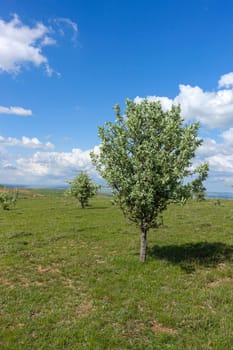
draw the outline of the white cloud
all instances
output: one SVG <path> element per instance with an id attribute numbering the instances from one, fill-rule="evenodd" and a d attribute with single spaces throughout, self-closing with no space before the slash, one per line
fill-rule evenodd
<path id="1" fill-rule="evenodd" d="M 71 39 L 74 44 L 76 44 L 78 32 L 78 28 L 77 24 L 68 18 L 60 17 L 62 18 L 57 18 L 53 21 L 56 25 L 57 26 L 59 31 L 61 35 L 64 35 L 64 24 L 72 29 L 73 33 L 72 37 Z"/>
<path id="2" fill-rule="evenodd" d="M 162 108 L 166 111 L 171 109 L 173 103 L 174 103 L 172 99 L 170 99 L 167 97 L 149 96 L 145 98 L 150 102 L 156 102 L 160 101 L 161 103 Z M 134 99 L 135 104 L 136 103 L 139 104 L 145 99 L 138 96 Z"/>
<path id="3" fill-rule="evenodd" d="M 40 44 L 46 37 L 48 38 L 49 29 L 41 23 L 37 23 L 35 27 L 32 28 L 22 23 L 19 18 L 15 13 L 13 17 L 9 22 L 0 19 L 0 45 L 1 49 L 0 56 L 0 70 L 5 71 L 11 73 L 18 73 L 20 70 L 22 65 L 26 63 L 31 63 L 39 67 L 42 63 L 45 67 L 49 67 L 48 60 L 46 56 L 42 52 Z"/>
<path id="4" fill-rule="evenodd" d="M 197 155 L 202 158 L 208 157 L 212 155 L 215 155 L 222 147 L 221 145 L 217 143 L 214 139 L 209 138 L 205 138 L 203 144 L 199 147 L 197 151 Z"/>
<path id="5" fill-rule="evenodd" d="M 48 36 L 45 36 L 41 42 L 41 46 L 45 46 L 54 45 L 56 44 L 56 40 L 55 39 Z"/>
<path id="6" fill-rule="evenodd" d="M 179 95 L 174 99 L 174 103 L 179 103 L 181 106 L 182 115 L 185 119 L 192 120 L 198 120 L 203 124 L 211 128 L 223 128 L 232 125 L 233 121 L 233 90 L 221 90 L 216 92 L 212 92 L 204 91 L 198 87 L 193 87 L 189 85 L 180 85 L 179 87 L 180 91 Z"/>
<path id="7" fill-rule="evenodd" d="M 59 177 L 67 180 L 73 177 L 80 171 L 85 171 L 92 175 L 98 176 L 92 164 L 90 157 L 90 150 L 84 151 L 76 148 L 69 152 L 37 152 L 30 158 L 21 158 L 16 161 L 17 167 L 21 172 L 31 174 L 31 176 L 44 176 Z M 98 147 L 95 147 L 93 150 L 98 151 Z"/>
<path id="8" fill-rule="evenodd" d="M 49 142 L 43 143 L 36 138 L 30 138 L 23 136 L 22 139 L 13 138 L 11 137 L 7 137 L 7 138 L 0 136 L 0 145 L 3 146 L 7 146 L 22 147 L 34 149 L 50 149 L 54 148 L 54 145 L 53 144 Z"/>
<path id="9" fill-rule="evenodd" d="M 51 76 L 54 72 L 53 68 L 49 65 L 48 59 L 43 51 L 44 46 L 53 45 L 57 43 L 56 39 L 51 36 L 57 34 L 51 26 L 49 27 L 38 21 L 33 28 L 23 23 L 20 19 L 17 14 L 14 14 L 11 20 L 7 22 L 0 18 L 0 72 L 14 73 L 15 74 L 19 73 L 23 66 L 29 63 L 37 67 L 43 66 L 47 75 Z M 58 19 L 60 26 L 60 30 L 57 29 L 57 32 L 64 32 L 62 28 L 62 24 L 70 25 L 74 33 L 74 37 L 75 39 L 78 32 L 77 24 L 66 18 Z"/>
<path id="10" fill-rule="evenodd" d="M 233 155 L 227 155 L 217 154 L 207 158 L 209 164 L 212 171 L 214 171 L 215 168 L 217 172 L 228 172 L 233 173 Z"/>
<path id="11" fill-rule="evenodd" d="M 222 141 L 218 142 L 216 140 L 209 138 L 204 139 L 203 143 L 197 151 L 197 157 L 208 162 L 209 163 L 211 172 L 217 173 L 221 172 L 225 172 L 233 174 L 233 128 L 230 128 L 219 135 Z"/>
<path id="12" fill-rule="evenodd" d="M 0 106 L 0 114 L 19 115 L 17 116 L 30 116 L 32 115 L 32 111 L 30 109 L 26 109 L 21 107 L 16 106 L 12 106 L 8 107 Z"/>
<path id="13" fill-rule="evenodd" d="M 90 159 L 90 150 L 83 150 L 75 148 L 70 152 L 45 152 L 38 151 L 31 156 L 25 157 L 21 157 L 16 160 L 14 159 L 8 154 L 8 156 L 0 154 L 0 169 L 1 183 L 16 184 L 25 184 L 35 186 L 57 186 L 66 185 L 68 180 L 72 179 L 81 171 L 85 171 L 93 178 L 97 181 L 101 181 Z M 98 152 L 99 147 L 94 147 L 93 151 Z"/>
<path id="14" fill-rule="evenodd" d="M 231 72 L 226 74 L 225 74 L 220 77 L 218 84 L 219 88 L 225 87 L 229 88 L 227 87 L 232 87 L 233 85 L 233 72 Z"/>
<path id="15" fill-rule="evenodd" d="M 221 135 L 224 141 L 224 142 L 227 146 L 231 146 L 233 148 L 233 128 L 231 128 L 227 130 L 222 133 Z M 233 149 L 231 150 L 233 151 Z"/>
<path id="16" fill-rule="evenodd" d="M 189 85 L 179 85 L 179 94 L 173 99 L 169 99 L 168 97 L 152 96 L 145 97 L 150 101 L 156 101 L 160 100 L 162 105 L 165 110 L 170 109 L 172 104 L 180 104 L 181 108 L 181 113 L 182 117 L 186 120 L 191 120 L 200 121 L 204 125 L 210 128 L 225 128 L 231 126 L 233 123 L 233 89 L 225 89 L 214 92 L 204 91 L 199 87 L 197 86 L 194 87 Z M 144 99 L 139 97 L 135 97 L 135 102 L 139 103 Z"/>

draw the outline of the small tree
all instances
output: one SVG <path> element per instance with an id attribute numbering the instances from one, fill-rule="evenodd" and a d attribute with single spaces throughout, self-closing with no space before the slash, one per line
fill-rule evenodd
<path id="1" fill-rule="evenodd" d="M 183 202 L 192 195 L 192 182 L 187 182 L 187 178 L 193 175 L 196 186 L 206 179 L 208 171 L 208 165 L 204 164 L 191 171 L 191 161 L 195 155 L 195 151 L 202 142 L 197 136 L 199 124 L 183 125 L 179 106 L 173 106 L 170 111 L 164 112 L 159 102 L 150 103 L 145 99 L 140 105 L 126 99 L 126 111 L 122 117 L 119 105 L 115 106 L 116 118 L 116 123 L 107 122 L 105 127 L 99 127 L 99 136 L 102 141 L 99 155 L 92 153 L 91 157 L 98 171 L 112 188 L 115 201 L 121 208 L 126 216 L 140 227 L 141 235 L 140 262 L 146 261 L 147 235 L 149 228 L 158 227 L 160 213 L 165 210 L 170 202 Z"/>
<path id="2" fill-rule="evenodd" d="M 19 193 L 18 188 L 15 188 L 13 193 L 12 196 L 11 201 L 14 207 L 15 207 L 19 196 Z"/>
<path id="3" fill-rule="evenodd" d="M 100 187 L 100 186 L 93 183 L 89 177 L 85 172 L 81 172 L 80 174 L 76 176 L 73 180 L 68 182 L 71 186 L 67 193 L 72 196 L 76 198 L 80 203 L 82 208 L 85 208 L 88 204 L 89 199 L 95 195 Z"/>
<path id="4" fill-rule="evenodd" d="M 18 198 L 18 189 L 15 189 L 14 192 L 12 192 L 5 190 L 1 192 L 0 193 L 0 202 L 3 209 L 4 210 L 10 210 L 11 205 L 12 206 L 15 206 Z"/>
<path id="5" fill-rule="evenodd" d="M 204 201 L 206 197 L 206 189 L 203 184 L 202 181 L 198 181 L 200 180 L 200 178 L 195 180 L 192 183 L 192 188 L 193 198 L 194 198 L 198 201 Z"/>
<path id="6" fill-rule="evenodd" d="M 0 202 L 3 210 L 8 210 L 10 209 L 10 205 L 11 203 L 9 193 L 5 192 L 1 192 L 0 195 Z"/>

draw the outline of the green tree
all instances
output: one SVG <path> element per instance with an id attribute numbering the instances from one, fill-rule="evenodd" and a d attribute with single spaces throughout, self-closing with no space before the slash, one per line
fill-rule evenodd
<path id="1" fill-rule="evenodd" d="M 193 181 L 192 184 L 192 188 L 193 198 L 194 198 L 198 201 L 204 201 L 206 196 L 206 189 L 203 184 L 202 181 L 206 179 L 204 177 L 204 179 L 200 181 L 200 176 L 199 178 Z M 205 174 L 202 175 L 205 176 Z"/>
<path id="2" fill-rule="evenodd" d="M 14 192 L 10 191 L 9 192 L 6 188 L 4 191 L 0 192 L 0 202 L 3 209 L 4 210 L 10 210 L 11 206 L 15 206 L 18 198 L 18 189 L 15 189 Z"/>
<path id="3" fill-rule="evenodd" d="M 99 154 L 90 153 L 92 160 L 100 174 L 112 188 L 115 201 L 120 207 L 128 218 L 140 227 L 141 235 L 140 262 L 146 261 L 147 233 L 150 228 L 158 226 L 160 214 L 166 209 L 168 204 L 172 202 L 185 202 L 192 194 L 192 183 L 190 176 L 196 182 L 196 186 L 206 179 L 208 172 L 208 164 L 203 164 L 194 170 L 191 167 L 195 152 L 202 142 L 197 136 L 199 123 L 184 125 L 179 106 L 173 106 L 170 111 L 163 111 L 160 102 L 149 103 L 146 99 L 141 104 L 137 104 L 130 100 L 126 100 L 126 111 L 122 116 L 119 105 L 115 106 L 116 118 L 116 123 L 107 122 L 104 127 L 99 127 L 99 136 L 102 141 Z"/>
<path id="4" fill-rule="evenodd" d="M 76 176 L 73 180 L 68 182 L 71 186 L 69 190 L 68 189 L 67 194 L 72 196 L 76 198 L 80 203 L 82 208 L 84 208 L 88 205 L 89 199 L 95 195 L 100 187 L 100 186 L 93 183 L 89 177 L 85 172 L 81 172 L 80 174 Z"/>

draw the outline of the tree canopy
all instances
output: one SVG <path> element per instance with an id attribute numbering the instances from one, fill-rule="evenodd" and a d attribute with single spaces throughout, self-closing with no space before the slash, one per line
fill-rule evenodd
<path id="1" fill-rule="evenodd" d="M 179 106 L 172 106 L 171 111 L 163 111 L 160 102 L 150 102 L 146 100 L 139 104 L 126 99 L 126 110 L 122 116 L 119 105 L 115 105 L 116 119 L 115 123 L 107 122 L 104 127 L 99 127 L 99 135 L 101 142 L 99 154 L 91 154 L 92 159 L 100 174 L 112 188 L 115 201 L 121 208 L 126 216 L 141 228 L 141 248 L 140 259 L 143 263 L 146 258 L 146 240 L 148 230 L 152 227 L 157 227 L 159 214 L 166 209 L 168 204 L 175 201 L 183 202 L 192 195 L 194 188 L 201 187 L 202 182 L 206 179 L 208 172 L 208 164 L 202 164 L 194 169 L 192 163 L 197 148 L 201 145 L 202 141 L 198 136 L 199 123 L 184 125 Z"/>

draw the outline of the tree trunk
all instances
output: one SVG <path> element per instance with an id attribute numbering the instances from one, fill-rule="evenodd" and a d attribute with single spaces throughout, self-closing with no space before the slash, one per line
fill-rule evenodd
<path id="1" fill-rule="evenodd" d="M 147 241 L 147 229 L 144 228 L 146 227 L 141 227 L 141 238 L 140 255 L 140 262 L 144 263 L 146 261 L 146 257 Z"/>

